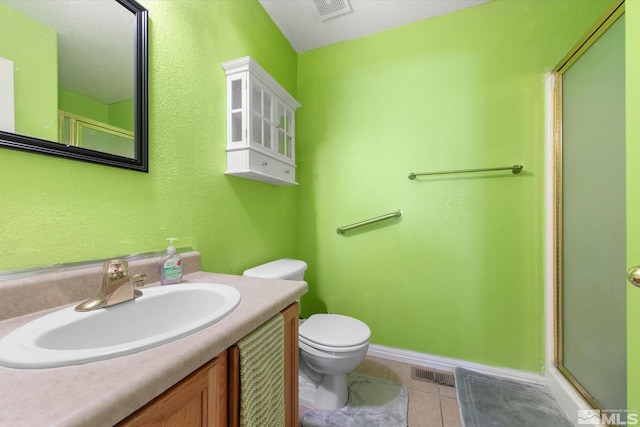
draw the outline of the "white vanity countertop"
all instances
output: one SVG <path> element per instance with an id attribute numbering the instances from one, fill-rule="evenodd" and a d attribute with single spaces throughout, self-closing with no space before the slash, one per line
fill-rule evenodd
<path id="1" fill-rule="evenodd" d="M 112 426 L 128 416 L 262 324 L 302 296 L 307 290 L 306 282 L 261 279 L 203 272 L 196 272 L 184 276 L 183 282 L 202 282 L 226 284 L 239 289 L 242 299 L 240 305 L 226 317 L 211 326 L 185 337 L 151 349 L 109 360 L 67 367 L 31 370 L 12 369 L 0 367 L 0 426 L 23 427 L 44 426 L 87 427 Z M 0 338 L 27 322 L 55 310 L 53 309 L 0 321 Z"/>

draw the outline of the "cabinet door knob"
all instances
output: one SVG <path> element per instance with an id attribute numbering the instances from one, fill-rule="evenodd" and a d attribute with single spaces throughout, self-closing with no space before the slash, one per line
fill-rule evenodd
<path id="1" fill-rule="evenodd" d="M 289 174 L 290 172 L 290 170 L 288 169 L 284 171 L 286 172 L 284 173 Z"/>
<path id="2" fill-rule="evenodd" d="M 267 161 L 264 161 L 260 164 L 263 166 L 267 166 L 268 162 L 267 164 Z"/>

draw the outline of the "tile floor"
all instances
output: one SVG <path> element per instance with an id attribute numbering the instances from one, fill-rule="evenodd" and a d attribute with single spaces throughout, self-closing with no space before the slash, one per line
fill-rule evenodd
<path id="1" fill-rule="evenodd" d="M 461 427 L 459 411 L 455 388 L 443 386 L 428 382 L 411 379 L 411 369 L 413 365 L 381 358 L 368 356 L 355 371 L 404 385 L 409 394 L 408 427 Z M 305 408 L 301 406 L 301 415 Z"/>
<path id="2" fill-rule="evenodd" d="M 413 365 L 381 358 L 368 356 L 355 371 L 404 385 L 409 392 L 408 427 L 461 427 L 461 422 L 455 388 L 418 380 L 411 379 L 411 369 Z"/>

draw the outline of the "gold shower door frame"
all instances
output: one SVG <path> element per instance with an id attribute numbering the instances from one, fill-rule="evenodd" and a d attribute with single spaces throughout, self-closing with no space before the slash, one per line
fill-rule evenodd
<path id="1" fill-rule="evenodd" d="M 578 392 L 594 409 L 605 409 L 580 383 L 564 366 L 563 359 L 563 317 L 562 313 L 563 301 L 563 256 L 563 221 L 562 206 L 563 194 L 562 167 L 563 163 L 562 134 L 562 76 L 609 28 L 624 12 L 625 7 L 624 0 L 617 0 L 559 63 L 553 71 L 555 81 L 554 96 L 554 109 L 555 113 L 553 135 L 554 133 L 554 191 L 553 195 L 554 211 L 554 275 L 553 279 L 554 287 L 554 313 L 555 365 L 562 374 Z"/>

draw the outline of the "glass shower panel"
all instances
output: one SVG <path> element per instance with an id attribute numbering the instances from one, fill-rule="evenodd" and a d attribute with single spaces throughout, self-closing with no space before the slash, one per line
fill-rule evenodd
<path id="1" fill-rule="evenodd" d="M 625 158 L 625 75 L 624 14 L 562 75 L 562 313 L 560 317 L 561 366 L 605 409 L 626 409 L 626 290 L 625 273 L 626 267 Z"/>
<path id="2" fill-rule="evenodd" d="M 70 117 L 60 114 L 59 117 L 59 135 L 58 142 L 65 144 L 71 144 L 71 130 L 72 126 Z"/>
<path id="3" fill-rule="evenodd" d="M 80 147 L 129 158 L 135 158 L 135 148 L 133 135 L 128 135 L 90 124 L 78 122 L 77 131 L 77 145 Z"/>

